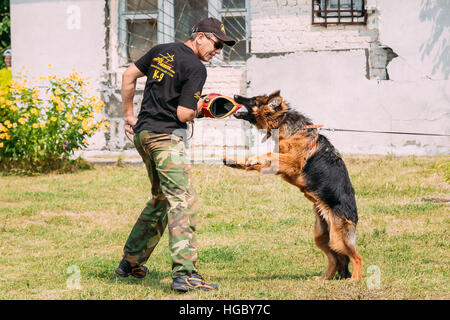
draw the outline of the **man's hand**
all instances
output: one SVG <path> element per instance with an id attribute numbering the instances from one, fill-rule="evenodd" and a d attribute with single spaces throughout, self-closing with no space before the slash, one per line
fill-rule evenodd
<path id="1" fill-rule="evenodd" d="M 143 77 L 145 75 L 132 63 L 125 71 L 122 76 L 122 86 L 121 91 L 123 110 L 124 117 L 125 123 L 125 130 L 129 133 L 134 134 L 132 127 L 136 124 L 137 120 L 134 115 L 133 110 L 133 100 L 135 92 L 136 81 L 139 77 Z"/>
<path id="2" fill-rule="evenodd" d="M 195 117 L 202 117 L 203 115 L 203 109 L 204 99 L 200 98 L 198 101 L 197 106 L 197 116 Z"/>
<path id="3" fill-rule="evenodd" d="M 133 116 L 129 116 L 124 118 L 125 122 L 125 128 L 126 132 L 131 133 L 129 134 L 134 134 L 132 127 L 137 123 L 137 119 Z"/>

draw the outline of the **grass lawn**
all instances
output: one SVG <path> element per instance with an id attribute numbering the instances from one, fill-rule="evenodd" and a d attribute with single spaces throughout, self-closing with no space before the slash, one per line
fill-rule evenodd
<path id="1" fill-rule="evenodd" d="M 327 265 L 326 256 L 314 245 L 313 232 L 314 216 L 311 203 L 295 188 L 276 176 L 236 170 L 219 165 L 192 166 L 191 176 L 199 208 L 198 216 L 199 271 L 207 279 L 220 285 L 220 290 L 214 293 L 196 292 L 181 295 L 170 291 L 171 279 L 167 232 L 147 263 L 149 274 L 144 280 L 116 277 L 114 270 L 121 258 L 123 246 L 150 193 L 150 187 L 144 167 L 109 167 L 83 171 L 74 174 L 48 175 L 34 177 L 0 176 L 0 299 L 450 299 L 450 274 L 449 157 L 344 156 L 356 193 L 360 221 L 357 228 L 357 247 L 364 261 L 363 280 L 355 284 L 344 280 L 319 281 L 311 279 L 324 271 Z"/>

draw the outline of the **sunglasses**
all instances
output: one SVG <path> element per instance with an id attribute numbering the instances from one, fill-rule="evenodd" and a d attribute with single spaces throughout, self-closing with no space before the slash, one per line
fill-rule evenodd
<path id="1" fill-rule="evenodd" d="M 204 33 L 205 37 L 212 41 L 213 41 L 215 49 L 218 50 L 222 49 L 224 46 L 225 45 L 221 42 L 216 42 L 213 38 L 212 40 L 211 36 L 206 33 Z"/>

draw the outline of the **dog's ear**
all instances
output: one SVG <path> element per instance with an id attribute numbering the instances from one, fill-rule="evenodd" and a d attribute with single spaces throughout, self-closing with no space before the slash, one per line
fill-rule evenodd
<path id="1" fill-rule="evenodd" d="M 276 97 L 280 97 L 280 90 L 278 90 L 274 92 L 269 95 L 268 100 L 270 100 Z"/>
<path id="2" fill-rule="evenodd" d="M 264 105 L 269 101 L 269 97 L 266 95 L 262 95 L 264 96 L 257 96 L 255 99 L 255 106 L 260 107 L 258 106 Z"/>

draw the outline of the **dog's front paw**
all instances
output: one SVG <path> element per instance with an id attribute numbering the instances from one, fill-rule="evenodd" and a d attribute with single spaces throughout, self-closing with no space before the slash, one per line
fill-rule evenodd
<path id="1" fill-rule="evenodd" d="M 245 165 L 246 167 L 250 167 L 260 164 L 259 161 L 260 160 L 256 157 L 251 157 L 246 160 Z"/>
<path id="2" fill-rule="evenodd" d="M 228 157 L 224 157 L 223 160 L 223 165 L 230 167 L 234 167 L 238 164 L 237 163 L 235 160 L 227 158 Z"/>
<path id="3" fill-rule="evenodd" d="M 223 164 L 228 167 L 242 169 L 246 167 L 236 159 L 232 159 L 224 157 L 223 160 Z"/>

